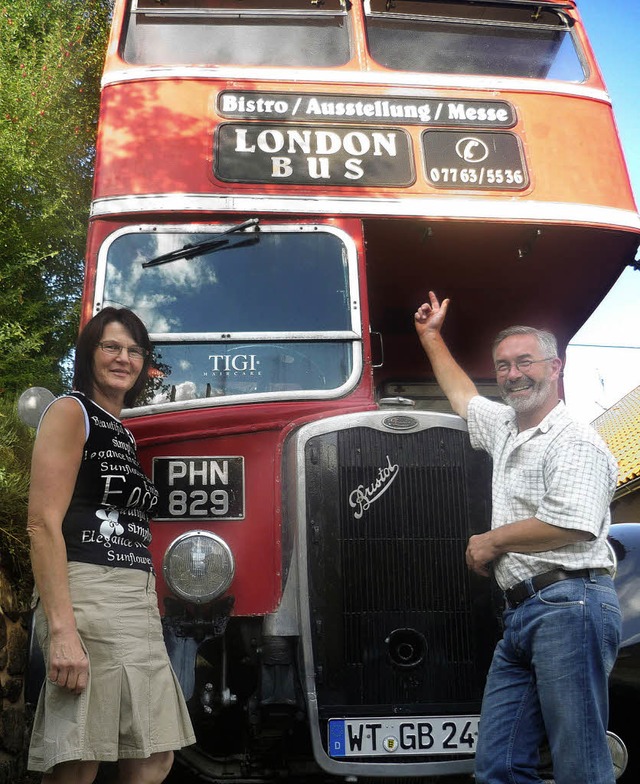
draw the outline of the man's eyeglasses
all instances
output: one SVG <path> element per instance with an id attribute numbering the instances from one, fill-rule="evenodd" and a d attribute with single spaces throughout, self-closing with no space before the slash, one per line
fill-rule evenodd
<path id="1" fill-rule="evenodd" d="M 124 351 L 126 351 L 130 359 L 143 361 L 147 357 L 149 352 L 145 349 L 139 346 L 135 345 L 127 347 L 115 342 L 109 341 L 97 342 L 97 346 L 105 353 L 112 356 L 119 356 Z"/>
<path id="2" fill-rule="evenodd" d="M 515 361 L 513 363 L 505 361 L 496 363 L 495 368 L 496 375 L 504 375 L 508 374 L 511 368 L 514 367 L 519 371 L 525 373 L 530 369 L 533 364 L 549 361 L 557 358 L 555 357 L 549 357 L 537 360 L 524 359 Z"/>

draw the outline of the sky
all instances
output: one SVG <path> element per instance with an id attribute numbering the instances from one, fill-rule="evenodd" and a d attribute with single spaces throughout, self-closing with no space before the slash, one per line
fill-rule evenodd
<path id="1" fill-rule="evenodd" d="M 577 419 L 590 422 L 640 384 L 640 272 L 627 267 L 618 281 L 591 317 L 573 338 L 567 351 L 564 384 L 567 407 Z M 640 203 L 640 93 L 633 71 L 638 71 L 637 63 L 640 37 L 640 0 L 577 0 L 577 5 L 612 101 L 636 202 Z"/>

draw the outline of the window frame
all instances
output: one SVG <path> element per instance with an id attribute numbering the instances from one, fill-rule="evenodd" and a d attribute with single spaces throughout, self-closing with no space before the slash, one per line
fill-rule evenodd
<path id="1" fill-rule="evenodd" d="M 200 16 L 224 18 L 244 17 L 255 18 L 265 17 L 270 18 L 282 17 L 287 18 L 300 17 L 315 17 L 320 16 L 331 17 L 348 16 L 349 10 L 347 6 L 347 0 L 337 0 L 341 9 L 323 9 L 320 4 L 313 3 L 309 0 L 309 9 L 288 9 L 284 8 L 262 9 L 237 7 L 239 8 L 213 8 L 201 7 L 165 8 L 160 5 L 149 7 L 139 7 L 139 0 L 131 0 L 130 14 L 139 14 L 151 16 L 179 16 L 196 17 Z"/>
<path id="2" fill-rule="evenodd" d="M 582 84 L 589 80 L 590 71 L 587 59 L 575 30 L 575 20 L 566 12 L 573 7 L 567 3 L 558 3 L 541 0 L 534 2 L 530 0 L 479 0 L 476 6 L 488 5 L 521 8 L 540 8 L 555 13 L 561 23 L 552 25 L 547 23 L 488 19 L 460 16 L 437 15 L 432 13 L 421 14 L 371 11 L 371 0 L 363 0 L 363 12 L 365 27 L 368 19 L 377 19 L 386 21 L 395 20 L 425 23 L 431 22 L 471 27 L 471 26 L 517 30 L 543 30 L 559 32 L 563 31 L 570 36 L 577 61 L 581 67 L 582 78 L 578 80 L 554 79 L 547 77 L 532 77 L 526 76 L 482 73 L 466 74 L 486 78 L 510 78 L 572 84 Z M 470 6 L 469 0 L 440 0 L 448 5 Z M 372 54 L 368 45 L 370 60 L 395 73 L 397 69 L 382 65 Z M 438 0 L 425 0 L 431 5 L 438 4 Z M 440 75 L 447 75 L 447 71 L 436 71 Z"/>
<path id="3" fill-rule="evenodd" d="M 194 408 L 239 404 L 245 402 L 266 402 L 275 400 L 310 399 L 333 399 L 342 397 L 354 389 L 361 377 L 364 366 L 363 333 L 361 319 L 361 298 L 356 244 L 353 238 L 344 230 L 324 224 L 283 224 L 260 225 L 260 233 L 326 233 L 338 237 L 346 251 L 346 281 L 349 288 L 347 304 L 351 326 L 349 330 L 257 332 L 150 332 L 151 343 L 158 347 L 173 345 L 210 343 L 218 345 L 260 343 L 268 344 L 289 343 L 294 346 L 302 342 L 317 342 L 350 344 L 350 373 L 339 386 L 329 389 L 309 389 L 243 393 L 232 395 L 145 404 L 128 410 L 127 417 Z M 105 286 L 109 251 L 114 242 L 124 236 L 134 234 L 167 232 L 174 234 L 190 233 L 217 234 L 235 225 L 231 222 L 218 224 L 197 224 L 187 223 L 163 224 L 153 223 L 132 225 L 120 228 L 105 237 L 98 252 L 92 314 L 96 314 L 104 307 L 114 304 L 108 300 L 104 302 Z"/>
<path id="4" fill-rule="evenodd" d="M 198 7 L 168 8 L 160 6 L 140 7 L 139 0 L 130 0 L 130 4 L 121 33 L 119 45 L 119 56 L 130 66 L 156 67 L 165 65 L 169 67 L 197 67 L 242 69 L 261 68 L 340 68 L 345 66 L 354 58 L 354 50 L 351 13 L 351 3 L 347 0 L 336 0 L 338 8 L 326 9 L 308 0 L 308 8 L 216 8 Z M 148 40 L 144 32 L 146 26 L 142 22 L 138 31 L 138 17 L 147 17 L 151 24 L 156 19 L 156 26 L 163 23 L 170 25 L 172 20 L 183 26 L 203 20 L 202 26 L 216 21 L 232 23 L 236 20 L 235 28 L 241 28 L 245 24 L 259 24 L 262 19 L 265 24 L 282 25 L 288 21 L 290 26 L 302 27 L 307 20 L 309 24 L 322 27 L 322 20 L 334 20 L 333 25 L 338 29 L 343 19 L 344 29 L 335 41 L 341 55 L 335 62 L 317 62 L 307 63 L 304 57 L 308 52 L 308 45 L 298 51 L 300 62 L 273 62 L 257 63 L 239 58 L 223 58 L 219 61 L 214 57 L 215 51 L 211 51 L 203 60 L 193 54 L 183 62 L 164 62 L 162 58 L 154 59 L 144 47 L 154 43 L 152 36 L 159 33 L 147 30 Z M 263 35 L 264 42 L 272 39 L 272 34 L 265 31 Z M 275 57 L 272 50 L 265 48 L 271 59 Z M 176 48 L 180 42 L 180 36 L 176 34 Z M 327 31 L 331 33 L 331 24 L 326 24 Z"/>

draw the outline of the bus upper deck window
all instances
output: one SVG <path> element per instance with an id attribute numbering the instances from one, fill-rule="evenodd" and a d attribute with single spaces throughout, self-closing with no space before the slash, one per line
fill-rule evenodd
<path id="1" fill-rule="evenodd" d="M 549 79 L 577 82 L 585 78 L 584 70 L 571 33 L 572 20 L 565 13 L 538 4 L 421 0 L 365 0 L 368 45 L 371 55 L 379 64 L 394 70 L 430 73 Z"/>
<path id="2" fill-rule="evenodd" d="M 122 51 L 123 58 L 129 63 L 151 65 L 219 65 L 290 67 L 333 67 L 343 65 L 350 60 L 350 50 L 345 0 L 286 0 L 279 2 L 272 0 L 132 0 Z"/>

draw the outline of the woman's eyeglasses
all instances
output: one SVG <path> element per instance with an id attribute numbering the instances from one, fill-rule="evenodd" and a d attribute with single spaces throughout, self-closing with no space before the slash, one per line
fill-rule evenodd
<path id="1" fill-rule="evenodd" d="M 126 351 L 130 359 L 143 361 L 148 356 L 149 352 L 140 346 L 134 345 L 128 347 L 116 342 L 108 341 L 103 341 L 96 344 L 102 351 L 111 356 L 118 356 L 124 351 Z"/>

